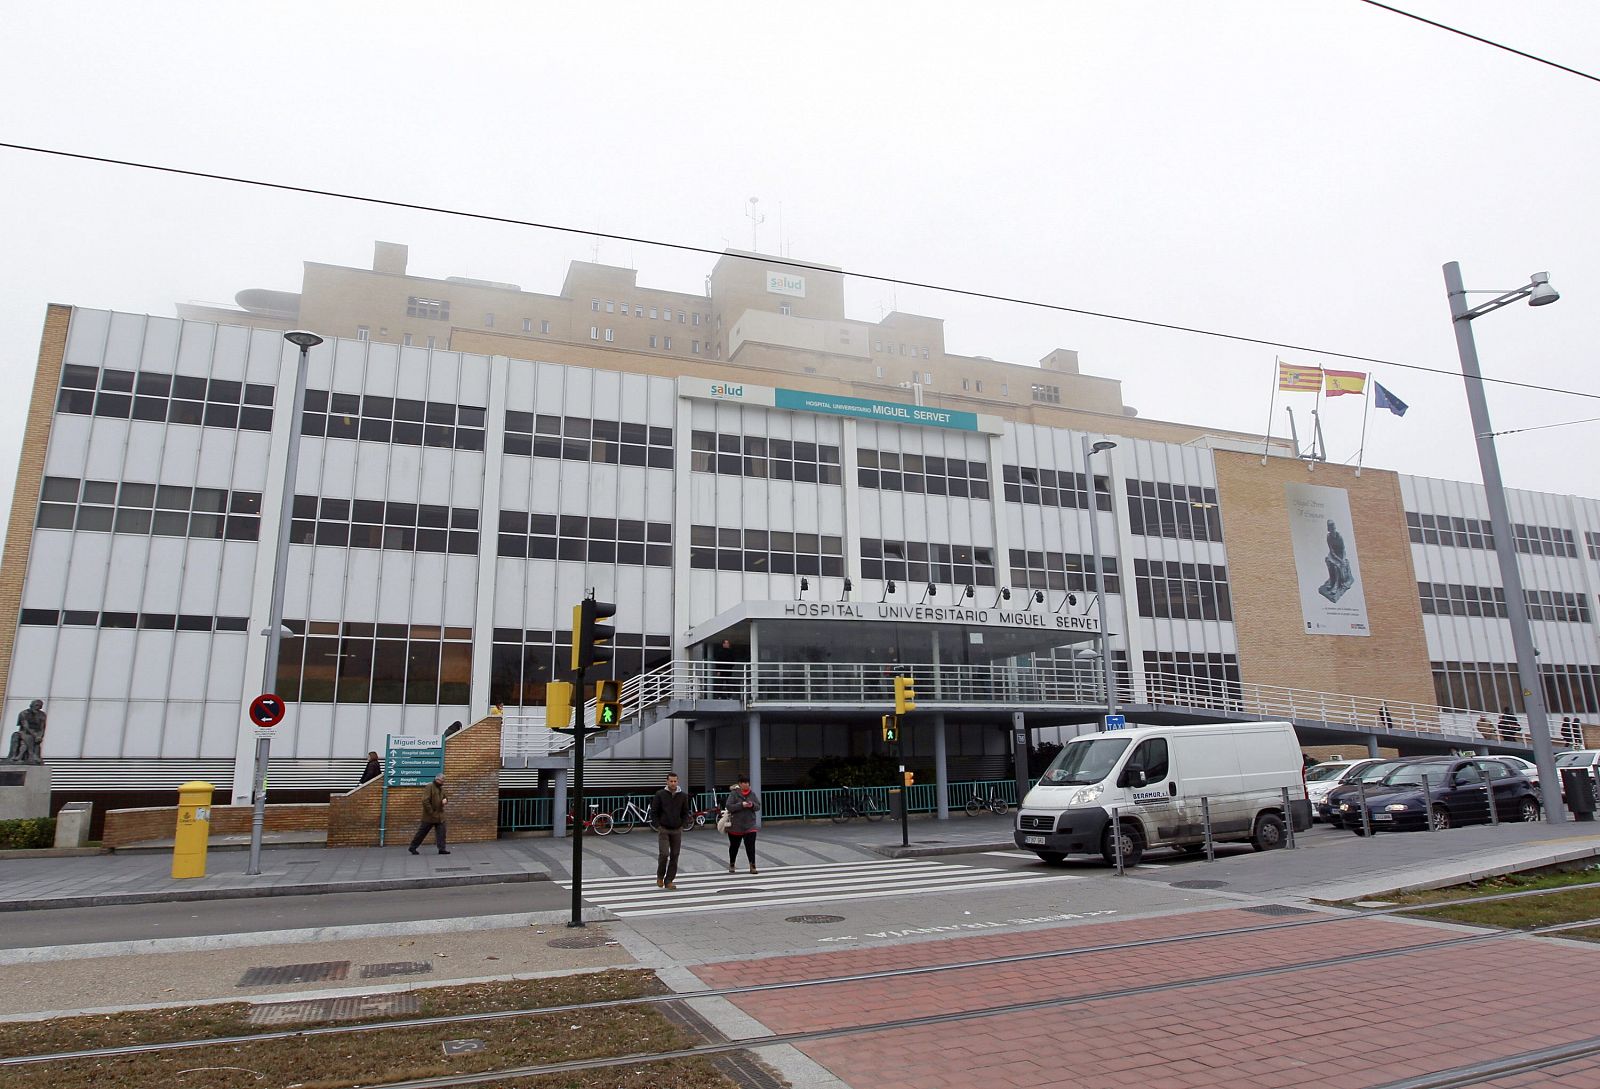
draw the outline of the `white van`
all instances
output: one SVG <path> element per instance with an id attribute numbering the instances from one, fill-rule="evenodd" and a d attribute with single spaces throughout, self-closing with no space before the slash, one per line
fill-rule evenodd
<path id="1" fill-rule="evenodd" d="M 1064 747 L 1019 807 L 1014 834 L 1015 844 L 1054 865 L 1071 853 L 1101 854 L 1109 863 L 1116 857 L 1110 826 L 1114 808 L 1122 831 L 1123 864 L 1134 865 L 1148 847 L 1190 847 L 1204 843 L 1203 799 L 1208 799 L 1213 840 L 1249 842 L 1259 851 L 1283 846 L 1285 832 L 1282 790 L 1288 788 L 1295 831 L 1309 830 L 1311 816 L 1302 776 L 1302 755 L 1291 723 L 1280 721 L 1135 727 L 1079 736 Z"/>

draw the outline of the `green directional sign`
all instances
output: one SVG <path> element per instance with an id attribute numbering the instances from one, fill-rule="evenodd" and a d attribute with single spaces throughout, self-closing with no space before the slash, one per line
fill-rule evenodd
<path id="1" fill-rule="evenodd" d="M 388 739 L 385 766 L 385 785 L 389 787 L 419 786 L 428 784 L 444 771 L 444 744 L 440 737 L 392 737 Z"/>

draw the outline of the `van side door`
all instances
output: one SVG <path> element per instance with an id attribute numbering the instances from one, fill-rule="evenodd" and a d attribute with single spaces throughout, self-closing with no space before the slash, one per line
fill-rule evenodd
<path id="1" fill-rule="evenodd" d="M 1167 738 L 1151 737 L 1142 741 L 1126 761 L 1118 779 L 1118 785 L 1129 791 L 1149 832 L 1151 844 L 1168 841 L 1182 834 L 1182 817 L 1176 801 L 1177 785 L 1173 773 L 1171 753 Z"/>

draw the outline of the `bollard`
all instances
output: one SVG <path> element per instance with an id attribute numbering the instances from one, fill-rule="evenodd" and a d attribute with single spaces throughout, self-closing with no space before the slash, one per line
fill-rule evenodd
<path id="1" fill-rule="evenodd" d="M 1493 793 L 1493 784 L 1488 772 L 1484 770 L 1484 786 L 1492 825 L 1496 826 L 1500 823 Z"/>
<path id="2" fill-rule="evenodd" d="M 1366 796 L 1366 785 L 1364 781 L 1358 783 L 1358 796 L 1363 834 L 1370 839 L 1374 835 L 1369 813 Z"/>
<path id="3" fill-rule="evenodd" d="M 175 879 L 197 878 L 205 876 L 211 805 L 214 789 L 212 784 L 200 781 L 192 781 L 179 786 L 179 802 L 171 876 Z"/>
<path id="4" fill-rule="evenodd" d="M 1201 800 L 1205 851 L 1208 862 L 1214 861 L 1214 842 L 1212 837 L 1209 798 L 1203 796 Z"/>
<path id="5" fill-rule="evenodd" d="M 1281 789 L 1283 811 L 1285 819 L 1286 839 L 1286 849 L 1295 849 L 1294 816 L 1291 806 L 1291 802 L 1289 788 L 1285 787 Z"/>
<path id="6" fill-rule="evenodd" d="M 1114 806 L 1111 811 L 1111 829 L 1113 840 L 1115 871 L 1119 876 L 1124 874 L 1124 865 L 1122 844 L 1123 840 L 1120 826 L 1119 813 L 1119 807 Z"/>
<path id="7" fill-rule="evenodd" d="M 1424 811 L 1425 828 L 1429 831 L 1438 831 L 1433 818 L 1432 807 L 1431 788 L 1428 775 L 1421 775 Z"/>

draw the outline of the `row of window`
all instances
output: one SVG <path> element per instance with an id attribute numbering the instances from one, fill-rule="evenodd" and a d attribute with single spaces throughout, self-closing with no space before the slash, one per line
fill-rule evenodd
<path id="1" fill-rule="evenodd" d="M 553 515 L 504 510 L 500 514 L 497 553 L 501 557 L 523 559 L 556 559 L 595 563 L 670 567 L 672 563 L 672 523 L 571 515 Z"/>
<path id="2" fill-rule="evenodd" d="M 1600 561 L 1600 534 L 1592 531 L 1585 531 L 1585 540 L 1588 557 L 1592 560 Z"/>
<path id="3" fill-rule="evenodd" d="M 249 618 L 184 614 L 22 609 L 19 618 L 21 624 L 39 626 L 74 626 L 118 629 L 174 630 L 189 632 L 246 632 Z"/>
<path id="4" fill-rule="evenodd" d="M 37 523 L 38 528 L 73 529 L 146 535 L 256 541 L 259 536 L 261 493 L 209 488 L 87 480 L 58 477 L 44 477 Z"/>
<path id="5" fill-rule="evenodd" d="M 781 574 L 820 575 L 841 578 L 844 574 L 842 538 L 823 534 L 770 530 L 756 530 L 693 525 L 690 538 L 690 567 L 696 569 Z"/>
<path id="6" fill-rule="evenodd" d="M 450 320 L 450 304 L 448 300 L 435 299 L 412 296 L 407 300 L 406 316 L 429 320 L 446 321 Z"/>
<path id="7" fill-rule="evenodd" d="M 1133 534 L 1174 539 L 1211 541 L 1219 543 L 1223 541 L 1220 511 L 1216 489 L 1208 487 L 1131 479 L 1127 479 L 1130 530 Z"/>
<path id="8" fill-rule="evenodd" d="M 1058 385 L 1032 384 L 1031 389 L 1032 399 L 1037 402 L 1055 404 L 1061 403 L 1061 389 Z"/>
<path id="9" fill-rule="evenodd" d="M 1530 620 L 1589 623 L 1590 613 L 1586 596 L 1562 591 L 1540 590 L 1525 590 Z"/>
<path id="10" fill-rule="evenodd" d="M 914 585 L 929 583 L 960 586 L 967 585 L 992 587 L 997 585 L 993 548 L 972 545 L 862 538 L 862 576 L 867 579 L 893 580 Z"/>
<path id="11" fill-rule="evenodd" d="M 231 380 L 92 367 L 80 365 L 66 365 L 56 406 L 59 412 L 96 415 L 102 417 L 271 431 L 274 386 Z"/>
<path id="12" fill-rule="evenodd" d="M 1144 651 L 1143 657 L 1150 703 L 1170 702 L 1189 705 L 1219 706 L 1219 701 L 1237 700 L 1241 693 L 1241 680 L 1237 656 L 1233 654 L 1173 651 Z"/>
<path id="13" fill-rule="evenodd" d="M 301 428 L 304 435 L 467 450 L 484 450 L 485 408 L 433 401 L 331 392 L 326 390 L 307 389 Z"/>
<path id="14" fill-rule="evenodd" d="M 596 341 L 601 340 L 608 343 L 614 343 L 616 339 L 614 327 L 601 327 L 592 325 L 589 329 L 589 338 Z M 672 336 L 666 335 L 649 334 L 647 340 L 649 349 L 673 350 Z M 690 343 L 691 354 L 702 354 L 702 341 L 693 338 Z M 709 343 L 706 348 L 709 352 Z"/>
<path id="15" fill-rule="evenodd" d="M 1082 473 L 1008 464 L 1001 467 L 1005 499 L 1010 502 L 1074 509 L 1088 509 L 1088 477 Z M 1096 475 L 1094 479 L 1096 509 L 1109 513 L 1112 509 L 1109 482 L 1106 477 Z"/>
<path id="16" fill-rule="evenodd" d="M 490 701 L 495 705 L 507 707 L 542 705 L 545 701 L 545 685 L 552 679 L 565 675 L 569 666 L 571 632 L 567 631 L 521 631 L 517 629 L 496 628 L 491 652 Z M 655 669 L 671 659 L 671 641 L 669 636 L 622 632 L 616 634 L 609 676 L 624 679 Z"/>
<path id="17" fill-rule="evenodd" d="M 695 430 L 691 435 L 691 471 L 766 479 L 787 480 L 836 485 L 843 484 L 839 448 L 833 445 L 783 439 Z"/>
<path id="18" fill-rule="evenodd" d="M 617 312 L 625 316 L 643 318 L 658 319 L 668 322 L 676 321 L 680 324 L 690 324 L 696 327 L 710 322 L 710 316 L 687 311 L 681 308 L 648 306 L 626 302 L 617 303 L 613 300 L 591 299 L 591 311 L 610 313 Z"/>
<path id="19" fill-rule="evenodd" d="M 858 478 L 861 487 L 920 494 L 943 495 L 987 500 L 990 496 L 987 464 L 981 461 L 862 448 L 858 452 L 859 461 Z"/>
<path id="20" fill-rule="evenodd" d="M 1444 708 L 1493 712 L 1509 711 L 1519 713 L 1525 710 L 1515 663 L 1434 661 L 1432 666 L 1437 702 Z M 1592 665 L 1540 665 L 1540 673 L 1548 712 L 1559 714 L 1592 714 L 1600 712 L 1600 668 Z"/>
<path id="21" fill-rule="evenodd" d="M 905 357 L 930 359 L 930 348 L 926 346 L 908 345 L 904 343 L 898 344 L 898 354 L 896 344 L 879 341 L 875 341 L 873 345 L 873 351 L 877 353 L 896 354 Z M 780 311 L 786 314 L 790 312 L 790 308 L 783 306 Z M 926 384 L 931 384 L 932 378 L 931 374 L 926 376 Z"/>
<path id="22" fill-rule="evenodd" d="M 1422 612 L 1426 615 L 1504 618 L 1508 616 L 1503 588 L 1427 582 L 1418 582 L 1418 589 Z"/>
<path id="23" fill-rule="evenodd" d="M 470 703 L 472 636 L 471 628 L 418 625 L 286 620 L 285 624 L 295 635 L 282 638 L 275 692 L 287 700 L 310 703 L 458 705 Z"/>
<path id="24" fill-rule="evenodd" d="M 1134 568 L 1139 614 L 1144 617 L 1201 620 L 1232 621 L 1232 615 L 1226 568 L 1221 565 L 1135 559 Z"/>
<path id="25" fill-rule="evenodd" d="M 1406 518 L 1410 540 L 1414 543 L 1434 544 L 1493 551 L 1494 545 L 1491 523 L 1486 520 L 1406 511 Z M 1577 546 L 1573 531 L 1564 528 L 1517 523 L 1512 526 L 1516 552 L 1526 554 L 1578 558 Z M 1591 556 L 1596 556 L 1595 542 L 1591 542 Z"/>
<path id="26" fill-rule="evenodd" d="M 1093 555 L 1013 549 L 1010 553 L 1012 585 L 1022 588 L 1091 593 L 1097 590 Z M 1118 563 L 1115 557 L 1101 557 L 1107 593 L 1120 594 L 1121 590 Z"/>
<path id="27" fill-rule="evenodd" d="M 298 494 L 294 497 L 290 536 L 291 543 L 357 548 L 476 555 L 478 551 L 479 512 L 475 509 L 390 501 L 339 499 Z"/>
<path id="28" fill-rule="evenodd" d="M 671 428 L 610 420 L 509 411 L 506 415 L 505 452 L 512 454 L 606 464 L 645 466 L 669 469 L 673 467 L 673 432 Z"/>

